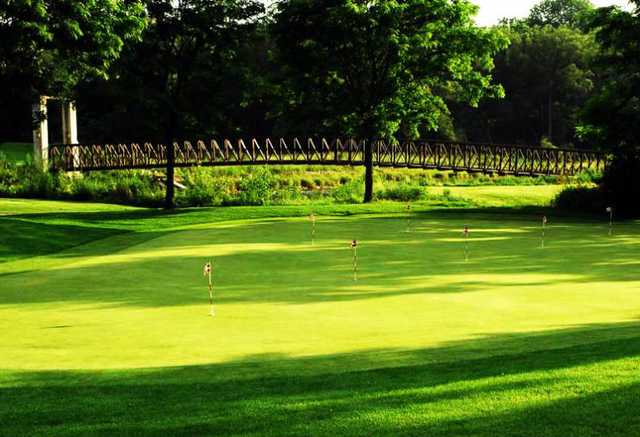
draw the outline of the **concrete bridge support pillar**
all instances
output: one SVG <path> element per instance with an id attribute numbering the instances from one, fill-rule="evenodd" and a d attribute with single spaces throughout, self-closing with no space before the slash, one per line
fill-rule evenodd
<path id="1" fill-rule="evenodd" d="M 34 145 L 34 159 L 36 163 L 46 169 L 48 165 L 48 159 L 49 139 L 47 102 L 53 98 L 45 96 L 40 96 L 38 102 L 34 104 L 32 114 L 34 125 L 33 137 Z M 62 144 L 78 144 L 77 121 L 77 113 L 75 103 L 63 101 L 61 106 L 62 126 Z M 75 167 L 79 164 L 78 147 L 74 147 L 72 153 Z"/>
<path id="2" fill-rule="evenodd" d="M 62 122 L 63 144 L 78 144 L 77 123 L 77 114 L 76 107 L 74 102 L 66 102 L 62 104 Z"/>
<path id="3" fill-rule="evenodd" d="M 61 106 L 62 116 L 62 126 L 63 144 L 78 144 L 77 121 L 77 113 L 75 105 L 75 102 L 63 102 Z M 76 168 L 79 166 L 79 151 L 77 146 L 74 146 L 72 150 L 73 162 L 73 167 Z"/>
<path id="4" fill-rule="evenodd" d="M 49 141 L 47 115 L 47 102 L 48 98 L 45 96 L 40 96 L 38 102 L 33 105 L 32 116 L 34 127 L 33 135 L 34 149 L 33 154 L 35 162 L 45 168 L 47 167 L 48 161 L 48 153 Z"/>

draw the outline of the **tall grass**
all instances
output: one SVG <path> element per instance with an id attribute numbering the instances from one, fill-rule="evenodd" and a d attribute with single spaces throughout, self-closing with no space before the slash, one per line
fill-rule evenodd
<path id="1" fill-rule="evenodd" d="M 176 170 L 176 202 L 180 207 L 233 205 L 303 204 L 317 202 L 350 204 L 362 202 L 363 194 L 363 169 L 358 167 L 302 166 L 227 167 L 223 168 L 197 167 Z M 32 162 L 18 163 L 0 155 L 0 196 L 94 201 L 144 206 L 161 206 L 165 191 L 165 178 L 163 170 L 131 170 L 84 173 L 51 173 L 43 171 Z M 513 185 L 537 185 L 563 183 L 574 180 L 583 183 L 595 180 L 599 175 L 586 173 L 572 179 L 553 177 L 521 177 L 489 175 L 447 171 L 424 171 L 412 169 L 378 169 L 375 173 L 374 197 L 379 200 L 405 201 L 418 201 L 429 197 L 428 187 L 452 186 Z"/>

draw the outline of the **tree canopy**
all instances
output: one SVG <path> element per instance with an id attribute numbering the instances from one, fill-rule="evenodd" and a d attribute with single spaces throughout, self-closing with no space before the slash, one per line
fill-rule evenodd
<path id="1" fill-rule="evenodd" d="M 318 129 L 339 131 L 364 138 L 387 137 L 399 135 L 415 138 L 422 132 L 437 130 L 440 115 L 448 112 L 447 100 L 462 101 L 474 106 L 485 96 L 502 97 L 502 87 L 492 83 L 493 55 L 508 43 L 500 31 L 478 28 L 472 20 L 477 8 L 468 1 L 422 0 L 383 0 L 368 2 L 349 0 L 290 0 L 279 3 L 273 30 L 280 61 L 289 71 L 291 110 L 313 118 L 318 122 Z M 367 175 L 365 200 L 371 200 L 371 144 L 366 149 Z"/>
<path id="2" fill-rule="evenodd" d="M 539 144 L 543 139 L 555 144 L 575 143 L 575 128 L 580 110 L 592 91 L 596 78 L 591 65 L 597 52 L 597 46 L 592 35 L 586 34 L 577 29 L 565 26 L 530 26 L 524 23 L 502 27 L 511 40 L 510 46 L 496 56 L 495 79 L 504 86 L 507 97 L 503 101 L 487 102 L 476 111 L 457 111 L 456 121 L 467 128 L 466 134 L 477 140 Z M 484 126 L 473 126 L 480 123 Z"/>
<path id="3" fill-rule="evenodd" d="M 542 0 L 532 8 L 526 22 L 533 26 L 541 26 L 550 25 L 556 27 L 561 26 L 565 26 L 583 29 L 586 27 L 590 16 L 594 9 L 593 4 L 588 0 Z"/>
<path id="4" fill-rule="evenodd" d="M 582 135 L 602 145 L 637 148 L 640 144 L 640 45 L 640 1 L 634 0 L 635 10 L 630 13 L 614 7 L 599 10 L 592 23 L 596 33 L 596 37 L 602 49 L 598 58 L 597 65 L 601 73 L 601 79 L 595 93 L 587 105 L 584 112 L 583 123 L 579 129 Z"/>
<path id="5" fill-rule="evenodd" d="M 107 76 L 111 65 L 118 57 L 126 42 L 138 39 L 146 23 L 143 3 L 135 0 L 88 0 L 84 1 L 66 0 L 0 0 L 0 75 L 28 84 L 34 94 L 69 95 L 80 81 L 87 76 Z"/>

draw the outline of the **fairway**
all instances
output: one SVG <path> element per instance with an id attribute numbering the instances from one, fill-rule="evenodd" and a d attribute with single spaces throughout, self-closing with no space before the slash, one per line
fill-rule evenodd
<path id="1" fill-rule="evenodd" d="M 202 219 L 187 224 L 189 213 L 157 217 L 133 208 L 80 206 L 61 203 L 50 215 L 29 210 L 9 220 L 44 239 L 49 232 L 59 240 L 49 251 L 42 242 L 34 253 L 18 245 L 3 244 L 0 279 L 0 436 L 170 435 L 333 436 L 500 435 L 558 436 L 638 435 L 640 420 L 635 413 L 640 397 L 640 270 L 640 230 L 636 222 L 618 223 L 610 237 L 607 222 L 550 217 L 542 249 L 540 215 L 500 214 L 483 211 L 416 210 L 410 217 L 400 214 L 318 215 L 313 245 L 310 222 L 306 216 L 226 220 Z M 201 265 L 212 259 L 216 318 L 209 316 L 207 285 Z M 353 280 L 350 240 L 358 239 L 358 276 Z M 462 230 L 469 225 L 468 260 Z M 93 217 L 112 217 L 97 225 Z"/>

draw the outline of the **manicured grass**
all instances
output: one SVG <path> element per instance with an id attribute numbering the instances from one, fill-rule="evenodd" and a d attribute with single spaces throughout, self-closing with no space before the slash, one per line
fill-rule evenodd
<path id="1" fill-rule="evenodd" d="M 415 206 L 409 218 L 402 203 L 319 207 L 315 243 L 310 243 L 309 207 L 239 208 L 187 210 L 171 214 L 153 210 L 73 203 L 0 200 L 0 225 L 5 238 L 0 245 L 0 370 L 0 436 L 193 436 L 554 436 L 630 436 L 639 434 L 640 366 L 640 231 L 636 222 L 619 223 L 610 237 L 605 221 L 555 217 L 550 210 L 544 250 L 540 248 L 540 212 L 503 214 L 491 209 L 446 209 L 426 203 Z M 208 317 L 207 286 L 200 269 L 207 259 L 213 259 L 217 318 Z M 352 281 L 350 239 L 360 240 L 358 281 Z M 467 196 L 480 206 L 498 193 L 465 191 L 451 195 Z M 469 260 L 464 261 L 463 225 L 470 225 Z M 44 241 L 17 240 L 26 231 L 35 232 Z M 49 230 L 55 237 L 48 246 Z"/>
<path id="2" fill-rule="evenodd" d="M 33 155 L 33 144 L 29 143 L 0 143 L 0 154 L 4 154 L 8 159 L 10 161 L 19 162 L 17 163 L 23 162 L 27 159 L 27 155 Z"/>

